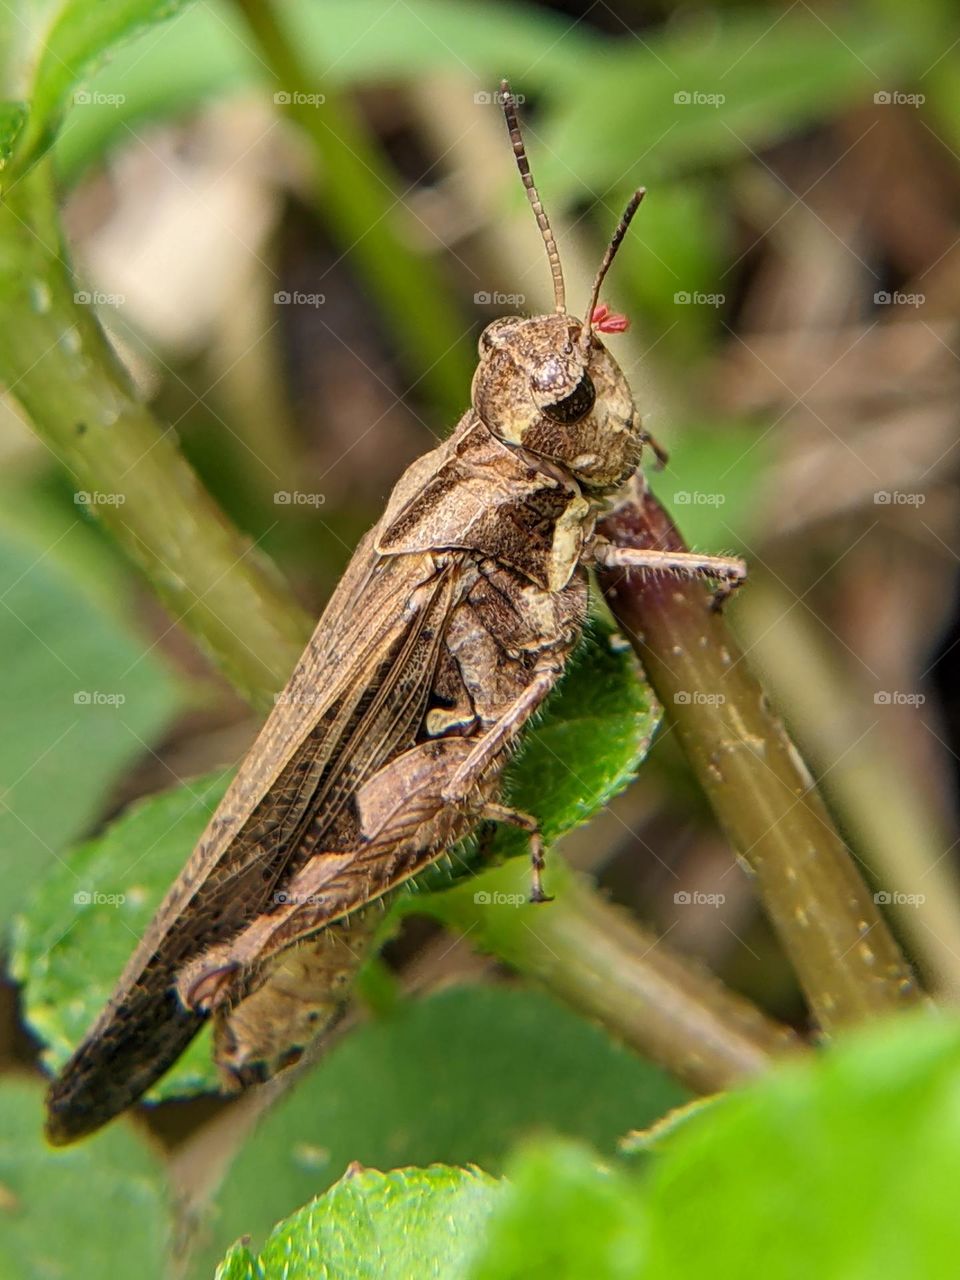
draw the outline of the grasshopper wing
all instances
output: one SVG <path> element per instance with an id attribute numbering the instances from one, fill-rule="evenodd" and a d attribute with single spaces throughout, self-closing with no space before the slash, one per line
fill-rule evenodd
<path id="1" fill-rule="evenodd" d="M 337 823 L 349 823 L 349 800 L 362 780 L 413 737 L 425 710 L 446 618 L 458 595 L 462 557 L 455 553 L 439 561 L 430 554 L 379 557 L 374 549 L 375 529 L 361 542 L 290 680 L 178 880 L 172 886 L 97 1022 L 52 1084 L 48 1096 L 48 1138 L 59 1146 L 95 1129 L 139 1098 L 173 1063 L 203 1024 L 206 1015 L 183 1007 L 175 991 L 176 974 L 192 957 L 239 931 L 273 904 L 278 888 L 316 848 L 325 848 Z"/>

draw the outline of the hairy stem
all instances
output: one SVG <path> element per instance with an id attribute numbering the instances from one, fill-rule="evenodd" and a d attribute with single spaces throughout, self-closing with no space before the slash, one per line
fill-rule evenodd
<path id="1" fill-rule="evenodd" d="M 0 210 L 0 377 L 28 414 L 37 434 L 66 470 L 76 488 L 77 502 L 96 514 L 148 579 L 174 618 L 182 623 L 242 694 L 262 709 L 286 680 L 309 634 L 309 623 L 270 561 L 227 520 L 180 453 L 173 430 L 156 420 L 134 392 L 90 306 L 84 304 L 66 260 L 48 162 L 44 161 L 6 192 Z"/>
<path id="2" fill-rule="evenodd" d="M 638 653 L 654 689 L 673 720 L 691 764 L 740 860 L 755 878 L 762 902 L 789 956 L 819 1024 L 827 1032 L 911 1005 L 923 999 L 908 965 L 834 825 L 808 771 L 781 721 L 774 715 L 720 614 L 710 612 L 704 587 L 663 574 L 603 569 L 598 575 L 607 602 Z M 638 485 L 634 496 L 599 522 L 600 535 L 621 546 L 685 550 L 683 539 L 658 501 Z"/>
<path id="3" fill-rule="evenodd" d="M 746 596 L 739 608 L 743 633 L 752 640 L 769 687 L 783 707 L 798 738 L 813 761 L 829 769 L 830 802 L 857 850 L 868 854 L 872 879 L 895 915 L 895 924 L 934 993 L 956 1003 L 960 997 L 960 877 L 952 860 L 942 855 L 951 843 L 939 825 L 936 809 L 906 775 L 896 728 L 885 725 L 870 733 L 871 723 L 851 689 L 866 696 L 871 713 L 876 710 L 868 689 L 863 689 L 853 672 L 840 670 L 823 647 L 822 639 L 769 580 Z"/>
<path id="4" fill-rule="evenodd" d="M 537 907 L 526 902 L 530 868 L 519 858 L 445 892 L 407 902 L 404 909 L 425 912 L 467 935 L 473 945 L 495 954 L 526 976 L 532 977 L 696 1091 L 704 1094 L 731 1087 L 765 1070 L 785 1052 L 801 1048 L 793 1031 L 767 1018 L 754 1004 L 730 991 L 716 977 L 670 949 L 620 908 L 605 901 L 584 877 L 577 875 L 556 857 L 551 857 L 546 883 L 554 901 Z"/>

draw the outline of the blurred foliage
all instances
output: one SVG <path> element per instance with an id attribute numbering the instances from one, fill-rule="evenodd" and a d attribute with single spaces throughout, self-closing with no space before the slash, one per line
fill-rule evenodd
<path id="1" fill-rule="evenodd" d="M 651 467 L 648 476 L 651 489 L 674 514 L 690 547 L 705 550 L 740 550 L 747 547 L 761 520 L 762 483 L 769 467 L 771 450 L 752 428 L 742 424 L 715 421 L 707 426 L 690 423 L 683 431 L 678 445 L 670 451 L 669 463 L 662 471 Z"/>
<path id="2" fill-rule="evenodd" d="M 797 1280 L 812 1273 L 827 1276 L 914 1275 L 932 1278 L 950 1274 L 960 1241 L 960 1223 L 953 1208 L 951 1189 L 960 1170 L 960 1032 L 955 1021 L 905 1018 L 853 1038 L 813 1063 L 781 1070 L 752 1089 L 731 1095 L 694 1115 L 660 1143 L 647 1182 L 651 1224 L 649 1272 L 686 1278 L 704 1275 L 720 1257 L 729 1276 L 755 1267 L 773 1280 Z"/>
<path id="3" fill-rule="evenodd" d="M 740 158 L 743 139 L 757 148 L 864 98 L 867 88 L 907 82 L 941 53 L 950 18 L 950 6 L 935 0 L 914 5 L 909 26 L 896 5 L 877 1 L 816 19 L 803 10 L 772 14 L 763 7 L 696 15 L 613 48 L 585 23 L 573 26 L 561 15 L 522 4 L 416 0 L 392 7 L 375 0 L 333 0 L 321 7 L 286 0 L 277 8 L 291 24 L 318 85 L 414 76 L 458 66 L 488 91 L 504 74 L 523 81 L 524 91 L 546 94 L 555 106 L 540 168 L 540 183 L 558 198 L 580 197 L 584 188 L 629 187 L 655 174 Z M 128 122 L 182 112 L 206 98 L 253 83 L 261 71 L 231 7 L 221 2 L 190 7 L 152 45 L 121 50 L 90 83 L 90 94 L 124 95 L 120 103 L 92 103 L 69 119 L 57 146 L 64 172 L 74 174 L 97 159 Z M 722 94 L 726 101 L 676 103 L 675 94 Z M 638 147 L 637 121 L 643 121 L 643 144 Z"/>
<path id="4" fill-rule="evenodd" d="M 774 1280 L 911 1274 L 933 1280 L 951 1274 L 960 1234 L 951 1194 L 960 1168 L 959 1094 L 960 1032 L 956 1026 L 904 1018 L 802 1065 L 783 1067 L 756 1085 L 684 1115 L 682 1124 L 663 1129 L 636 1173 L 578 1145 L 551 1141 L 527 1144 L 509 1161 L 502 1184 L 477 1183 L 469 1170 L 434 1169 L 351 1175 L 275 1229 L 258 1256 L 241 1247 L 233 1251 L 222 1275 L 272 1280 L 289 1275 L 360 1276 L 377 1252 L 370 1235 L 373 1218 L 377 1243 L 385 1244 L 380 1274 L 411 1279 L 426 1270 L 439 1277 L 471 1276 L 471 1280 L 505 1280 L 517 1276 L 609 1280 L 761 1274 Z M 471 1259 L 451 1257 L 442 1219 L 450 1195 L 465 1185 L 470 1189 Z M 399 1242 L 409 1234 L 419 1243 L 415 1261 L 400 1264 Z M 432 1201 L 435 1239 L 422 1230 L 424 1203 Z M 316 1269 L 297 1271 L 307 1258 Z"/>
<path id="5" fill-rule="evenodd" d="M 167 888 L 184 865 L 233 775 L 220 771 L 132 804 L 98 836 L 76 848 L 38 884 L 25 911 L 15 921 L 11 969 L 24 986 L 26 1021 L 44 1045 L 43 1064 L 53 1073 L 65 1063 L 110 995 L 137 939 L 142 937 Z M 217 1088 L 209 1031 L 205 1029 L 151 1093 L 156 1100 Z"/>
<path id="6" fill-rule="evenodd" d="M 0 150 L 8 154 L 16 148 L 20 165 L 35 163 L 38 152 L 51 144 L 68 106 L 72 90 L 84 77 L 94 71 L 114 46 L 139 34 L 183 8 L 185 0 L 118 0 L 108 5 L 99 5 L 87 0 L 57 0 L 52 4 L 38 4 L 23 17 L 13 8 L 7 9 L 0 23 L 0 55 L 5 96 L 16 94 L 22 102 L 7 104 L 6 131 L 0 141 Z"/>
<path id="7" fill-rule="evenodd" d="M 128 1274 L 132 1264 L 142 1280 L 159 1280 L 167 1274 L 165 1259 L 170 1243 L 171 1220 L 166 1178 L 160 1161 L 130 1129 L 116 1128 L 98 1142 L 53 1154 L 42 1139 L 42 1093 L 35 1083 L 6 1077 L 0 1089 L 0 1275 L 19 1280 L 60 1280 L 67 1277 L 89 1277 Z"/>
<path id="8" fill-rule="evenodd" d="M 215 1213 L 204 1227 L 213 1237 L 208 1250 L 198 1257 L 190 1274 L 201 1280 L 230 1241 L 247 1232 L 262 1241 L 279 1215 L 330 1184 L 352 1160 L 380 1169 L 442 1162 L 500 1172 L 514 1142 L 522 1135 L 559 1134 L 584 1140 L 613 1158 L 617 1137 L 634 1123 L 648 1123 L 684 1098 L 682 1091 L 657 1069 L 612 1043 L 605 1033 L 545 996 L 517 990 L 461 987 L 401 1005 L 392 1016 L 359 1029 L 333 1049 L 292 1094 L 274 1106 L 244 1146 L 217 1195 Z"/>
<path id="9" fill-rule="evenodd" d="M 668 343 L 681 357 L 703 343 L 705 327 L 717 322 L 712 308 L 676 302 L 677 294 L 714 293 L 731 214 L 728 196 L 710 177 L 718 165 L 741 165 L 745 158 L 842 110 L 866 105 L 876 90 L 905 85 L 937 59 L 948 43 L 949 8 L 933 0 L 914 6 L 909 25 L 896 7 L 880 1 L 818 17 L 803 7 L 773 16 L 762 7 L 685 17 L 639 38 L 612 45 L 582 23 L 573 27 L 559 15 L 515 3 L 462 5 L 448 0 L 420 0 L 392 8 L 374 0 L 335 0 L 321 8 L 289 0 L 279 6 L 294 33 L 317 89 L 457 69 L 486 91 L 507 73 L 526 96 L 535 96 L 544 115 L 536 123 L 536 172 L 552 209 L 592 194 L 613 212 L 638 183 L 652 187 L 638 226 L 621 251 L 618 288 L 633 287 L 638 313 L 677 326 Z M 179 115 L 213 96 L 255 88 L 264 75 L 230 5 L 214 3 L 187 8 L 150 47 L 121 50 L 88 85 L 92 101 L 70 115 L 56 145 L 63 176 L 73 181 L 139 121 Z M 944 86 L 943 114 L 949 118 L 949 86 Z"/>
<path id="10" fill-rule="evenodd" d="M 774 16 L 762 8 L 740 12 L 721 12 L 702 22 L 679 23 L 634 48 L 629 44 L 581 68 L 574 84 L 558 98 L 543 182 L 569 198 L 586 186 L 606 189 L 614 173 L 618 190 L 683 171 L 742 160 L 749 153 L 830 116 L 843 107 L 869 102 L 878 83 L 908 80 L 940 52 L 944 30 L 939 21 L 924 21 L 924 6 L 918 6 L 918 21 L 907 30 L 894 14 L 882 15 L 877 5 L 854 14 L 836 10 L 823 20 L 803 7 Z M 645 146 L 637 147 L 636 121 L 643 120 Z"/>
<path id="11" fill-rule="evenodd" d="M 117 782 L 172 719 L 184 700 L 158 654 L 144 653 L 142 637 L 129 619 L 118 617 L 103 595 L 110 574 L 101 556 L 62 555 L 61 544 L 69 525 L 50 542 L 48 524 L 31 530 L 15 522 L 11 503 L 0 523 L 0 652 L 3 656 L 4 678 L 0 683 L 0 774 L 4 787 L 4 803 L 0 813 L 0 874 L 3 878 L 2 915 L 8 918 L 46 863 L 60 862 L 62 891 L 71 897 L 80 884 L 62 859 L 62 851 L 96 821 Z"/>
<path id="12" fill-rule="evenodd" d="M 646 1274 L 647 1213 L 639 1183 L 620 1169 L 599 1161 L 597 1154 L 582 1146 L 554 1141 L 527 1145 L 516 1154 L 507 1170 L 507 1179 L 485 1225 L 485 1239 L 475 1248 L 473 1262 L 467 1274 L 472 1280 L 504 1280 L 520 1274 L 533 1280 L 571 1280 L 588 1275 L 601 1280 L 634 1280 Z"/>

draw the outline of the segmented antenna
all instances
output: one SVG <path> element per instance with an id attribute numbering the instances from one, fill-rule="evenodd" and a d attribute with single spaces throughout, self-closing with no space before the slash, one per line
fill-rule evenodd
<path id="1" fill-rule="evenodd" d="M 545 245 L 553 279 L 555 302 L 555 310 L 559 313 L 565 313 L 565 288 L 559 252 L 554 235 L 531 173 L 517 114 L 516 103 L 507 80 L 503 79 L 501 83 L 501 101 L 518 168 Z"/>
<path id="2" fill-rule="evenodd" d="M 644 188 L 639 188 L 630 199 L 601 262 L 592 290 L 588 307 L 585 313 L 585 321 L 579 343 L 584 350 L 588 347 L 594 321 L 594 314 L 598 303 L 600 290 L 607 272 L 638 208 L 646 193 Z"/>

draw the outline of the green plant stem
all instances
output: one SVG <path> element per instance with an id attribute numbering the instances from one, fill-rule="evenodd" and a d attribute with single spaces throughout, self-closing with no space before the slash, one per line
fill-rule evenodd
<path id="1" fill-rule="evenodd" d="M 360 273 L 408 367 L 439 412 L 447 417 L 451 426 L 464 410 L 473 369 L 473 347 L 464 319 L 437 264 L 424 254 L 414 252 L 397 231 L 397 206 L 403 203 L 382 158 L 347 99 L 337 95 L 329 84 L 318 85 L 269 0 L 234 0 L 256 40 L 277 94 L 287 95 L 283 108 L 310 141 L 316 165 L 316 197 L 318 209 L 352 265 Z M 323 102 L 315 104 L 322 87 Z"/>
<path id="2" fill-rule="evenodd" d="M 794 1032 L 764 1016 L 755 1005 L 727 989 L 717 978 L 664 945 L 654 934 L 638 925 L 624 910 L 605 901 L 584 877 L 578 876 L 556 856 L 550 856 L 546 885 L 554 900 L 539 907 L 526 903 L 530 868 L 519 858 L 441 893 L 405 901 L 402 910 L 424 912 L 467 935 L 472 944 L 503 959 L 520 972 L 545 984 L 550 990 L 647 1057 L 656 1061 L 695 1092 L 707 1093 L 731 1087 L 767 1069 L 775 1059 L 802 1047 Z M 498 905 L 497 894 L 516 901 L 519 905 Z"/>
<path id="3" fill-rule="evenodd" d="M 598 574 L 607 602 L 638 653 L 654 689 L 672 719 L 691 764 L 741 862 L 755 878 L 764 907 L 789 956 L 819 1024 L 825 1033 L 915 1004 L 923 998 L 908 965 L 837 831 L 793 742 L 746 665 L 721 615 L 710 611 L 703 586 L 667 575 L 617 570 Z M 633 501 L 625 502 L 599 523 L 600 534 L 618 545 L 683 550 L 685 545 L 669 516 L 650 493 L 638 490 Z"/>
<path id="4" fill-rule="evenodd" d="M 180 454 L 173 431 L 158 422 L 135 395 L 90 306 L 75 301 L 78 289 L 66 260 L 48 162 L 44 161 L 6 192 L 0 211 L 0 377 L 28 413 L 37 433 L 67 471 L 79 494 L 94 497 L 85 509 L 94 513 L 148 578 L 174 618 L 182 622 L 241 693 L 261 709 L 285 682 L 309 634 L 310 624 L 271 563 L 224 516 Z"/>

